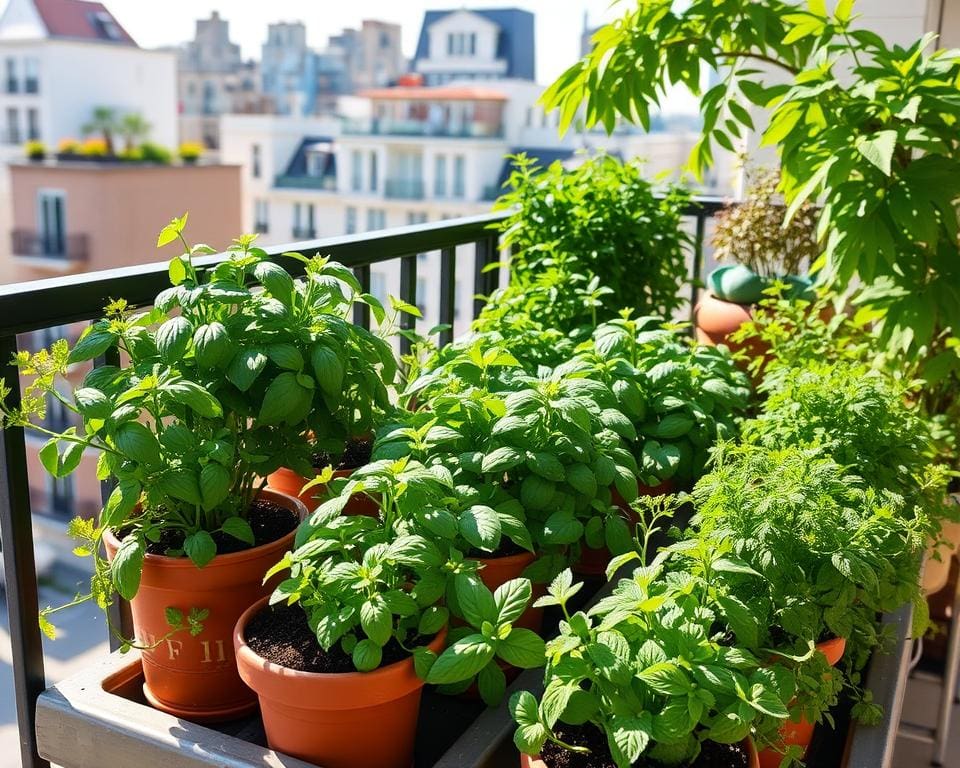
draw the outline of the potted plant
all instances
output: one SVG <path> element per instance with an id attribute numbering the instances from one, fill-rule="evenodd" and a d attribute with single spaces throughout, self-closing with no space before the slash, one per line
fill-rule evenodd
<path id="1" fill-rule="evenodd" d="M 178 155 L 183 163 L 189 165 L 195 165 L 204 153 L 204 147 L 202 143 L 198 142 L 182 142 L 178 148 Z"/>
<path id="2" fill-rule="evenodd" d="M 372 295 L 364 294 L 357 279 L 350 270 L 339 270 L 338 278 L 350 293 L 350 298 L 366 302 L 382 328 L 379 335 L 352 323 L 345 313 L 342 318 L 316 317 L 322 341 L 313 350 L 315 369 L 325 371 L 318 381 L 320 393 L 327 408 L 309 420 L 309 428 L 303 439 L 310 447 L 311 464 L 298 467 L 291 462 L 270 475 L 268 486 L 298 497 L 312 510 L 325 496 L 330 479 L 345 477 L 369 463 L 373 450 L 373 433 L 393 408 L 388 389 L 395 385 L 399 365 L 389 340 L 400 312 L 417 310 L 391 296 L 393 313 L 387 323 L 385 309 Z M 358 494 L 348 504 L 347 512 L 376 515 L 377 507 L 375 501 Z M 291 459 L 296 459 L 298 447 Z"/>
<path id="3" fill-rule="evenodd" d="M 809 298 L 812 294 L 811 281 L 800 275 L 801 270 L 815 261 L 820 252 L 816 234 L 817 209 L 809 202 L 804 202 L 789 220 L 785 221 L 786 207 L 779 192 L 780 174 L 776 171 L 752 172 L 744 200 L 730 205 L 715 217 L 716 225 L 712 240 L 717 260 L 737 262 L 718 266 L 706 279 L 708 290 L 701 298 L 695 310 L 697 339 L 704 344 L 725 344 L 734 351 L 744 349 L 750 358 L 761 356 L 764 350 L 757 346 L 748 350 L 731 339 L 731 335 L 752 317 L 753 308 L 778 281 L 785 285 L 784 295 Z"/>
<path id="4" fill-rule="evenodd" d="M 441 513 L 448 482 L 444 474 L 405 458 L 345 481 L 342 491 L 319 506 L 298 531 L 295 548 L 272 571 L 291 571 L 272 596 L 251 607 L 238 622 L 234 638 L 241 677 L 258 693 L 269 744 L 282 752 L 333 768 L 363 765 L 372 768 L 406 768 L 411 764 L 421 688 L 425 682 L 468 685 L 476 678 L 484 698 L 494 704 L 502 695 L 506 684 L 497 659 L 524 667 L 542 664 L 543 641 L 529 630 L 514 628 L 512 623 L 525 610 L 532 590 L 526 579 L 512 580 L 492 594 L 450 546 L 448 538 L 437 534 L 432 515 Z M 376 489 L 381 508 L 380 518 L 342 514 L 350 497 L 368 487 Z M 469 625 L 447 632 L 448 610 L 442 599 L 453 590 L 459 611 Z"/>
<path id="5" fill-rule="evenodd" d="M 137 148 L 143 161 L 160 165 L 170 165 L 172 162 L 172 153 L 168 148 L 150 141 L 144 141 Z"/>
<path id="6" fill-rule="evenodd" d="M 103 139 L 92 137 L 84 140 L 81 144 L 79 150 L 79 156 L 85 159 L 94 160 L 101 160 L 114 156 L 108 153 L 108 148 Z"/>
<path id="7" fill-rule="evenodd" d="M 36 140 L 31 140 L 26 143 L 24 148 L 25 154 L 30 161 L 35 162 L 40 162 L 45 159 L 47 151 L 46 146 L 42 141 Z"/>
<path id="8" fill-rule="evenodd" d="M 547 643 L 545 689 L 540 701 L 524 690 L 513 695 L 509 706 L 518 726 L 514 739 L 524 767 L 599 766 L 606 768 L 629 768 L 643 759 L 643 765 L 757 768 L 757 755 L 750 736 L 752 731 L 767 732 L 788 715 L 785 702 L 790 697 L 792 678 L 777 666 L 770 666 L 737 645 L 723 642 L 714 629 L 712 615 L 699 592 L 684 589 L 682 578 L 663 578 L 663 558 L 619 581 L 612 594 L 602 600 L 588 613 L 570 613 L 566 604 L 581 585 L 573 585 L 570 570 L 557 577 L 540 603 L 558 605 L 564 614 L 559 636 Z"/>
<path id="9" fill-rule="evenodd" d="M 123 638 L 126 646 L 142 647 L 146 696 L 158 708 L 194 719 L 229 719 L 253 708 L 255 700 L 239 679 L 231 653 L 230 635 L 240 613 L 271 589 L 262 576 L 290 545 L 303 508 L 297 500 L 264 489 L 263 478 L 285 461 L 302 433 L 307 415 L 324 408 L 317 394 L 317 372 L 304 366 L 318 338 L 313 325 L 323 307 L 339 318 L 344 298 L 331 279 L 337 266 L 319 258 L 307 262 L 305 280 L 300 284 L 253 245 L 254 236 L 237 238 L 227 260 L 203 273 L 193 264 L 196 256 L 213 252 L 208 246 L 187 247 L 182 238 L 186 215 L 162 230 L 158 245 L 181 241 L 186 251 L 170 260 L 171 287 L 157 296 L 153 310 L 135 312 L 121 299 L 110 304 L 106 317 L 90 326 L 71 350 L 64 340 L 37 354 L 17 357 L 21 372 L 31 378 L 20 409 L 3 409 L 4 422 L 31 427 L 51 439 L 39 452 L 41 463 L 56 478 L 74 472 L 87 448 L 99 451 L 98 478 L 118 482 L 97 520 L 75 520 L 70 529 L 80 539 L 77 554 L 94 558 L 90 593 L 69 604 L 92 600 L 105 610 L 118 595 L 131 602 L 136 638 Z M 109 350 L 123 351 L 129 365 L 95 367 L 69 397 L 59 391 L 59 381 L 69 366 L 96 358 Z M 55 397 L 78 416 L 79 425 L 56 434 L 43 425 L 42 418 L 47 397 Z M 41 613 L 41 626 L 52 635 L 49 617 L 57 608 Z"/>
<path id="10" fill-rule="evenodd" d="M 71 138 L 64 138 L 59 141 L 57 147 L 57 159 L 64 160 L 76 158 L 80 153 L 81 144 L 78 140 Z"/>

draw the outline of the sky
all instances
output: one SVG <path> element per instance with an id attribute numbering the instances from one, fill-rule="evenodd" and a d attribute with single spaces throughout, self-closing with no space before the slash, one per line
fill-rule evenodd
<path id="1" fill-rule="evenodd" d="M 302 21 L 306 24 L 309 45 L 322 48 L 330 35 L 347 26 L 357 26 L 364 17 L 399 23 L 403 26 L 403 46 L 405 55 L 412 57 L 425 10 L 451 8 L 519 7 L 536 13 L 537 80 L 546 85 L 578 59 L 580 35 L 585 11 L 592 27 L 616 17 L 620 11 L 607 0 L 464 0 L 449 2 L 441 0 L 271 0 L 267 3 L 250 0 L 165 0 L 161 3 L 142 0 L 104 0 L 105 4 L 142 47 L 155 47 L 176 44 L 193 38 L 196 18 L 207 17 L 216 9 L 229 22 L 232 41 L 240 44 L 245 58 L 260 58 L 260 48 L 266 37 L 267 24 L 276 21 Z"/>

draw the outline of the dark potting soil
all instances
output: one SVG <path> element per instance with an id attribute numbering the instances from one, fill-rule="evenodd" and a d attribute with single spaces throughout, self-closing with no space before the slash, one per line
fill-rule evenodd
<path id="1" fill-rule="evenodd" d="M 338 642 L 330 651 L 324 651 L 319 645 L 315 634 L 309 627 L 306 615 L 301 607 L 278 604 L 265 608 L 251 618 L 245 629 L 244 637 L 250 648 L 259 656 L 269 661 L 297 671 L 320 673 L 356 672 L 351 656 L 343 652 Z M 382 666 L 386 666 L 411 656 L 394 638 L 383 649 Z"/>
<path id="2" fill-rule="evenodd" d="M 248 511 L 247 519 L 253 531 L 255 541 L 253 545 L 219 531 L 211 534 L 216 544 L 218 555 L 234 553 L 277 541 L 297 528 L 300 520 L 295 512 L 266 499 L 255 499 Z M 172 550 L 182 550 L 185 536 L 183 531 L 167 529 L 162 533 L 160 541 L 148 543 L 147 553 L 163 555 Z"/>
<path id="3" fill-rule="evenodd" d="M 600 730 L 591 725 L 576 727 L 559 725 L 555 729 L 558 738 L 574 746 L 588 747 L 590 753 L 573 752 L 550 742 L 545 743 L 540 757 L 549 768 L 617 768 L 608 751 L 606 738 Z M 703 742 L 699 757 L 687 768 L 749 768 L 749 759 L 746 749 L 740 744 L 719 744 L 712 742 Z M 633 768 L 662 768 L 661 764 L 641 757 Z"/>
<path id="4" fill-rule="evenodd" d="M 326 452 L 313 453 L 312 460 L 314 468 L 319 470 L 331 465 L 336 470 L 353 470 L 364 466 L 369 463 L 372 456 L 373 440 L 368 438 L 361 439 L 357 438 L 347 441 L 343 452 L 339 457 L 335 457 Z"/>

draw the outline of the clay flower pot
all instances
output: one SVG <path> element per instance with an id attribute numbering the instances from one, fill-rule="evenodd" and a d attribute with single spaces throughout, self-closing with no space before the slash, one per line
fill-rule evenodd
<path id="1" fill-rule="evenodd" d="M 784 722 L 779 731 L 784 747 L 798 745 L 806 751 L 809 747 L 813 736 L 814 725 L 801 715 L 799 721 L 788 720 Z M 821 652 L 831 666 L 836 666 L 843 656 L 846 642 L 845 638 L 833 638 L 816 645 L 817 650 Z M 768 748 L 759 752 L 759 768 L 779 768 L 783 755 L 775 749 Z"/>
<path id="2" fill-rule="evenodd" d="M 407 768 L 411 766 L 423 682 L 415 673 L 412 657 L 370 672 L 314 673 L 297 671 L 269 662 L 252 651 L 245 642 L 245 628 L 250 619 L 267 605 L 264 598 L 244 612 L 234 629 L 233 640 L 240 676 L 258 695 L 267 740 L 270 747 L 286 754 L 329 768 Z M 439 655 L 443 647 L 447 631 L 442 630 L 428 646 Z"/>
<path id="3" fill-rule="evenodd" d="M 288 468 L 281 468 L 269 475 L 267 481 L 267 488 L 298 498 L 305 506 L 308 512 L 314 511 L 322 502 L 326 493 L 326 486 L 321 484 L 312 488 L 304 493 L 300 491 L 309 480 Z M 366 515 L 377 518 L 380 510 L 374 500 L 365 495 L 354 495 L 348 502 L 344 510 L 344 514 Z M 349 477 L 353 470 L 336 470 L 333 474 L 334 478 L 342 478 Z"/>
<path id="4" fill-rule="evenodd" d="M 153 554 L 145 554 L 139 591 L 130 603 L 136 639 L 142 644 L 153 645 L 170 632 L 164 610 L 173 606 L 187 616 L 191 608 L 209 609 L 202 633 L 193 638 L 187 631 L 178 632 L 142 654 L 145 697 L 155 708 L 186 719 L 204 722 L 230 720 L 253 711 L 257 700 L 242 682 L 237 672 L 232 643 L 233 629 L 239 616 L 254 602 L 269 595 L 282 578 L 280 573 L 264 585 L 263 576 L 293 545 L 295 530 L 280 539 L 248 550 L 217 556 L 201 570 L 187 558 L 176 558 Z M 307 511 L 297 499 L 270 490 L 261 492 L 261 497 L 293 511 L 302 519 Z M 111 561 L 120 543 L 109 530 L 103 537 Z"/>
<path id="5" fill-rule="evenodd" d="M 758 761 L 758 754 L 752 739 L 748 737 L 743 743 L 747 749 L 748 757 L 748 764 L 749 768 L 760 768 L 760 764 Z M 521 753 L 520 758 L 520 764 L 521 768 L 548 768 L 547 764 L 537 756 L 532 757 Z"/>
<path id="6" fill-rule="evenodd" d="M 481 565 L 477 575 L 487 588 L 493 591 L 507 581 L 521 577 L 523 572 L 537 557 L 532 553 L 524 552 L 519 554 L 503 557 L 475 558 Z M 539 633 L 543 618 L 543 609 L 530 606 L 512 625 L 532 630 Z M 531 602 L 546 593 L 545 585 L 533 584 L 533 596 Z"/>
<path id="7" fill-rule="evenodd" d="M 607 547 L 591 548 L 584 541 L 581 546 L 579 559 L 571 566 L 574 573 L 582 576 L 593 577 L 604 576 L 608 565 L 612 556 Z M 612 504 L 620 509 L 626 517 L 630 525 L 635 525 L 638 521 L 636 513 L 613 486 L 611 490 Z M 651 487 L 640 485 L 638 489 L 638 496 L 656 496 L 671 493 L 674 487 L 670 480 L 665 480 L 660 485 Z"/>

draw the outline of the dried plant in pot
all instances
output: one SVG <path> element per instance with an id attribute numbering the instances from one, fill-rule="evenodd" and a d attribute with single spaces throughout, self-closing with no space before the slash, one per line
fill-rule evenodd
<path id="1" fill-rule="evenodd" d="M 235 636 L 241 675 L 259 694 L 268 742 L 280 751 L 334 768 L 362 765 L 372 768 L 406 768 L 411 764 L 421 689 L 425 681 L 459 691 L 476 681 L 483 698 L 492 705 L 501 699 L 506 685 L 501 663 L 536 667 L 543 661 L 543 641 L 532 631 L 513 626 L 530 601 L 531 587 L 528 579 L 511 580 L 492 593 L 475 574 L 475 567 L 452 547 L 450 538 L 437 534 L 437 521 L 450 488 L 447 475 L 408 459 L 377 463 L 341 483 L 340 492 L 320 505 L 298 530 L 295 549 L 276 565 L 276 571 L 291 570 L 270 599 L 251 608 L 238 624 Z M 376 492 L 382 514 L 377 518 L 342 513 L 352 495 L 367 491 Z M 462 622 L 457 628 L 446 629 L 451 608 Z"/>
<path id="2" fill-rule="evenodd" d="M 79 540 L 76 554 L 94 559 L 90 592 L 63 607 L 90 600 L 106 611 L 118 596 L 131 601 L 135 638 L 121 638 L 125 648 L 142 647 L 147 698 L 159 708 L 194 719 L 226 719 L 250 710 L 256 702 L 237 677 L 230 641 L 232 627 L 243 610 L 273 588 L 263 583 L 263 574 L 292 543 L 294 530 L 305 511 L 296 499 L 263 491 L 263 478 L 289 458 L 291 446 L 301 445 L 308 416 L 324 409 L 314 375 L 303 364 L 315 340 L 315 323 L 325 310 L 334 319 L 343 312 L 343 296 L 328 276 L 343 269 L 322 259 L 305 259 L 306 279 L 298 282 L 254 245 L 254 236 L 237 238 L 224 261 L 203 271 L 195 263 L 196 257 L 214 252 L 207 246 L 188 247 L 182 236 L 186 215 L 162 230 L 157 245 L 182 244 L 185 251 L 170 261 L 171 287 L 158 294 L 153 310 L 134 311 L 122 300 L 111 302 L 105 318 L 90 326 L 71 350 L 64 340 L 34 355 L 22 354 L 16 361 L 28 381 L 20 407 L 2 409 L 5 426 L 28 426 L 50 438 L 38 455 L 53 477 L 64 477 L 77 469 L 85 451 L 98 452 L 97 477 L 117 483 L 97 520 L 76 519 L 69 528 Z M 72 392 L 60 391 L 69 367 L 112 352 L 128 360 L 122 367 L 107 365 L 94 368 Z M 42 423 L 48 398 L 59 400 L 77 423 L 58 434 Z M 58 608 L 41 613 L 41 628 L 54 635 L 50 617 Z"/>
<path id="3" fill-rule="evenodd" d="M 744 200 L 729 206 L 716 215 L 716 226 L 712 241 L 718 261 L 736 263 L 719 265 L 707 278 L 707 290 L 694 310 L 698 341 L 709 344 L 725 344 L 735 351 L 743 350 L 750 357 L 762 355 L 764 350 L 757 346 L 745 348 L 730 339 L 731 334 L 752 317 L 752 309 L 770 290 L 779 290 L 783 295 L 809 298 L 812 294 L 812 282 L 800 273 L 808 265 L 815 261 L 820 252 L 816 235 L 817 209 L 807 201 L 789 216 L 779 190 L 780 176 L 776 170 L 753 170 Z"/>
<path id="4" fill-rule="evenodd" d="M 786 716 L 792 678 L 738 646 L 721 643 L 714 630 L 714 614 L 704 591 L 687 588 L 693 578 L 677 571 L 665 572 L 663 555 L 638 570 L 623 580 L 588 613 L 567 611 L 566 604 L 582 585 L 573 584 L 569 570 L 556 577 L 542 603 L 559 605 L 565 616 L 557 638 L 548 642 L 544 692 L 539 701 L 530 692 L 518 692 L 511 700 L 511 711 L 518 725 L 514 740 L 522 755 L 521 765 L 554 767 L 582 765 L 625 768 L 635 765 L 668 766 L 728 765 L 732 768 L 756 767 L 756 754 L 749 738 L 752 732 L 771 730 Z"/>

